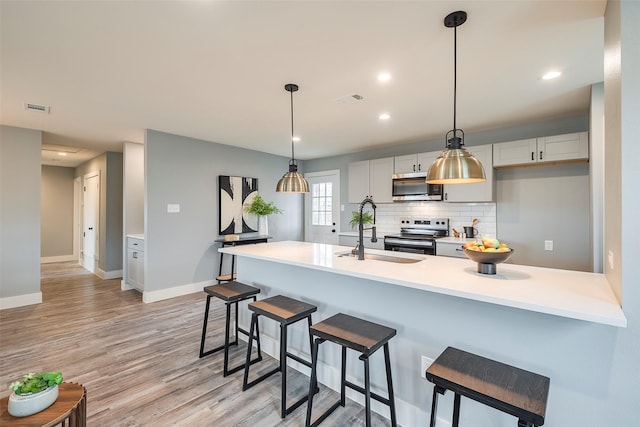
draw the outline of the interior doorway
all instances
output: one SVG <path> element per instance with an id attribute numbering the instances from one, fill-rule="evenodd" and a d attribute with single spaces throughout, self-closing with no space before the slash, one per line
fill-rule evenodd
<path id="1" fill-rule="evenodd" d="M 340 170 L 330 170 L 305 174 L 305 177 L 309 183 L 310 192 L 305 194 L 305 241 L 315 243 L 338 244 L 338 232 L 340 229 Z"/>
<path id="2" fill-rule="evenodd" d="M 99 214 L 100 192 L 100 176 L 99 172 L 91 172 L 83 176 L 82 218 L 82 247 L 80 260 L 80 264 L 86 269 L 95 274 L 96 264 L 99 258 Z"/>

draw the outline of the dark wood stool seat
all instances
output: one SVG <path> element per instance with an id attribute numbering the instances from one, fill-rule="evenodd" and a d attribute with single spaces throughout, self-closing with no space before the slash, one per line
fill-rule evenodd
<path id="1" fill-rule="evenodd" d="M 542 426 L 544 422 L 550 379 L 544 376 L 454 348 L 449 346 L 434 362 L 426 371 L 426 378 L 435 384 L 433 395 L 431 417 L 431 427 L 435 426 L 438 393 L 443 395 L 447 389 L 455 393 L 454 398 L 453 427 L 457 427 L 459 423 L 460 396 L 464 396 L 514 416 L 518 418 L 518 427 L 529 427 Z"/>
<path id="2" fill-rule="evenodd" d="M 365 395 L 366 426 L 371 426 L 371 398 L 389 406 L 392 426 L 397 426 L 388 342 L 396 334 L 396 330 L 388 327 L 341 313 L 340 313 L 310 327 L 311 336 L 316 336 L 314 343 L 312 355 L 312 366 L 309 399 L 305 426 L 316 426 L 326 419 L 338 406 L 345 406 L 345 392 L 348 387 Z M 342 346 L 341 387 L 341 399 L 335 403 L 311 424 L 313 397 L 313 388 L 317 386 L 317 368 L 318 346 L 325 341 L 330 341 Z M 370 391 L 370 378 L 369 357 L 382 346 L 384 348 L 384 352 L 388 394 L 388 399 Z M 364 388 L 346 380 L 346 361 L 347 347 L 362 354 L 358 358 L 364 362 Z"/>
<path id="3" fill-rule="evenodd" d="M 228 365 L 229 359 L 229 347 L 238 344 L 238 337 L 239 333 L 250 335 L 247 331 L 239 327 L 238 322 L 238 302 L 250 299 L 256 302 L 256 296 L 261 290 L 258 288 L 234 281 L 230 281 L 225 283 L 209 286 L 203 289 L 207 296 L 202 333 L 199 356 L 200 358 L 224 349 L 224 361 L 223 374 L 225 377 L 244 368 L 244 364 L 229 369 Z M 204 350 L 210 305 L 210 300 L 213 296 L 220 299 L 226 304 L 225 337 L 224 344 L 207 351 Z M 231 310 L 231 305 L 235 305 L 235 327 L 234 342 L 229 341 L 230 332 Z M 249 363 L 254 363 L 262 361 L 260 345 L 258 339 L 258 354 L 256 359 L 250 361 Z M 256 334 L 259 335 L 259 330 L 256 328 Z M 249 346 L 249 351 L 251 350 L 251 346 Z"/>
<path id="4" fill-rule="evenodd" d="M 281 419 L 286 416 L 306 401 L 308 396 L 304 396 L 287 408 L 286 403 L 286 379 L 287 357 L 292 359 L 306 366 L 311 367 L 311 362 L 303 359 L 287 351 L 287 326 L 306 318 L 310 328 L 311 324 L 311 314 L 317 310 L 316 306 L 281 295 L 250 303 L 248 307 L 253 313 L 249 335 L 249 344 L 246 360 L 243 383 L 243 391 L 264 380 L 277 372 L 281 372 Z M 280 323 L 280 350 L 278 367 L 249 382 L 250 352 L 253 336 L 253 331 L 258 328 L 258 319 L 261 315 L 276 321 Z M 309 341 L 311 352 L 312 342 L 311 335 Z"/>

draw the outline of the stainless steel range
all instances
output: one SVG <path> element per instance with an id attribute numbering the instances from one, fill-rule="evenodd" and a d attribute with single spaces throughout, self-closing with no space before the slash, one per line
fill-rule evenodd
<path id="1" fill-rule="evenodd" d="M 416 218 L 418 219 L 403 218 L 401 221 L 401 234 L 388 235 L 384 237 L 384 246 L 385 250 L 436 255 L 436 238 L 445 237 L 449 235 L 449 219 L 445 218 Z"/>

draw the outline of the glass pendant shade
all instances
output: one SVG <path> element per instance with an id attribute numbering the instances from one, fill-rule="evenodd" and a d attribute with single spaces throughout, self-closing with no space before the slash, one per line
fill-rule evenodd
<path id="1" fill-rule="evenodd" d="M 276 188 L 276 192 L 297 193 L 309 193 L 309 184 L 302 174 L 297 171 L 297 162 L 294 155 L 294 142 L 293 97 L 293 93 L 299 89 L 298 85 L 292 83 L 285 85 L 285 89 L 290 93 L 291 117 L 291 148 L 292 152 L 291 159 L 289 163 L 289 170 L 278 182 Z"/>

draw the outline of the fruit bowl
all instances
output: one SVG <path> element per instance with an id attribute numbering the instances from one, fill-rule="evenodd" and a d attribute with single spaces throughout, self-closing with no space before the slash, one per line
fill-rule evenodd
<path id="1" fill-rule="evenodd" d="M 512 255 L 514 251 L 513 248 L 505 252 L 485 252 L 463 248 L 465 255 L 470 259 L 478 263 L 478 272 L 484 274 L 496 274 L 496 264 L 498 264 L 507 261 Z"/>

